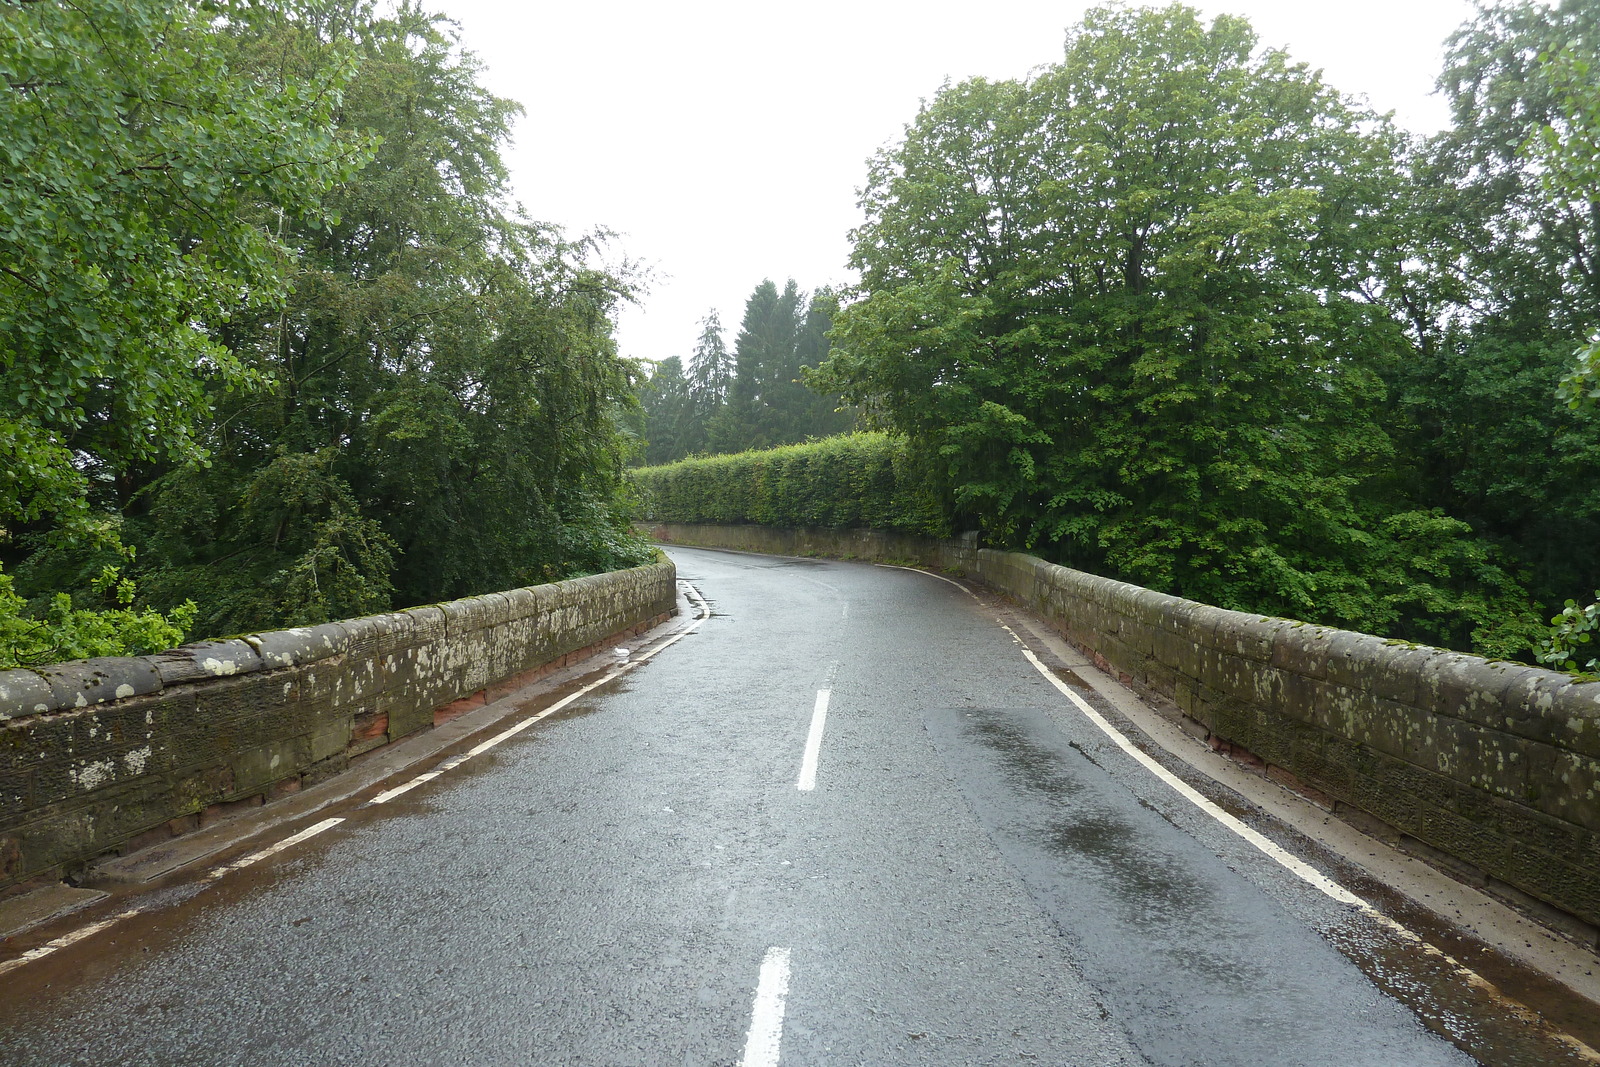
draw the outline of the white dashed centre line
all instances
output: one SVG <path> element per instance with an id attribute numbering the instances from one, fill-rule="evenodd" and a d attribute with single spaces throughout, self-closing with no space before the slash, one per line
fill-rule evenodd
<path id="1" fill-rule="evenodd" d="M 774 1067 L 778 1064 L 790 970 L 790 949 L 786 947 L 773 947 L 768 950 L 761 965 L 750 1025 L 740 1067 Z"/>
<path id="2" fill-rule="evenodd" d="M 797 787 L 801 791 L 814 791 L 821 743 L 831 694 L 831 689 L 820 689 L 817 694 L 814 710 L 804 751 Z"/>

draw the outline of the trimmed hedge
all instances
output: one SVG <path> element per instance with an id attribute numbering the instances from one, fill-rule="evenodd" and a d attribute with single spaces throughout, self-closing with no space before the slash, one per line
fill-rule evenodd
<path id="1" fill-rule="evenodd" d="M 641 496 L 641 516 L 650 521 L 725 524 L 748 523 L 783 527 L 862 528 L 896 531 L 936 537 L 950 536 L 950 523 L 934 488 L 904 440 L 880 433 L 859 433 L 828 438 L 807 444 L 685 460 L 667 465 L 634 469 L 630 474 Z"/>

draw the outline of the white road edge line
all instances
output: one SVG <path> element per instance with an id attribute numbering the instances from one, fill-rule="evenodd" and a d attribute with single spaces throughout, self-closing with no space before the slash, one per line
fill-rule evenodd
<path id="1" fill-rule="evenodd" d="M 700 626 L 710 615 L 709 605 L 690 583 L 682 582 L 685 591 L 700 613 L 688 626 L 645 653 L 608 671 L 600 678 L 559 700 L 536 715 L 520 721 L 509 728 L 471 748 L 461 755 L 448 762 L 451 768 L 492 749 L 507 740 L 566 707 L 595 689 L 608 683 L 686 637 Z M 408 782 L 380 793 L 367 801 L 368 805 L 383 804 L 438 776 L 444 768 L 420 775 Z"/>
<path id="2" fill-rule="evenodd" d="M 38 959 L 43 958 L 114 925 L 120 921 L 140 914 L 140 909 L 135 908 L 118 914 L 107 919 L 90 924 L 66 934 L 31 950 L 14 959 L 0 963 L 0 975 L 11 970 Z"/>
<path id="3" fill-rule="evenodd" d="M 744 1052 L 739 1067 L 775 1067 L 779 1062 L 779 1054 L 790 974 L 790 949 L 786 947 L 772 947 L 767 951 L 761 965 Z"/>
<path id="4" fill-rule="evenodd" d="M 600 679 L 559 701 L 536 716 L 523 721 L 465 753 L 447 760 L 436 769 L 383 792 L 368 801 L 367 805 L 385 803 L 461 764 L 471 757 L 491 748 L 568 705 L 590 691 L 610 681 L 692 633 L 710 616 L 709 605 L 690 582 L 679 580 L 686 593 L 700 613 L 688 626 L 641 656 L 607 673 Z M 10 960 L 0 962 L 0 975 L 77 942 L 141 912 L 137 908 L 82 927 Z M 343 817 L 331 817 L 234 862 L 214 868 L 203 877 L 205 881 L 215 880 L 233 871 L 240 870 L 323 832 L 345 821 Z"/>
<path id="5" fill-rule="evenodd" d="M 1338 902 L 1352 906 L 1366 918 L 1449 965 L 1460 978 L 1493 996 L 1525 1021 L 1543 1022 L 1538 1014 L 1453 957 L 1287 851 L 1212 802 L 1138 748 L 1047 667 L 1003 622 L 1002 626 L 1021 646 L 1027 660 L 1105 734 L 1138 762 L 1190 802 L 1303 881 Z M 1545 1033 L 1591 1063 L 1600 1064 L 1600 1051 L 1549 1024 L 1542 1024 Z"/>
<path id="6" fill-rule="evenodd" d="M 801 791 L 811 791 L 815 788 L 820 750 L 831 693 L 831 689 L 820 689 L 817 693 L 814 709 L 804 750 L 797 787 Z"/>
<path id="7" fill-rule="evenodd" d="M 1335 900 L 1356 908 L 1363 916 L 1446 963 L 1465 981 L 1489 993 L 1529 1022 L 1543 1022 L 1540 1016 L 1449 954 L 1430 943 L 1365 900 L 1347 890 L 1217 806 L 1136 747 L 1070 687 L 1045 666 L 1012 629 L 996 617 L 997 624 L 1017 643 L 1030 663 L 1104 733 L 1133 758 L 1201 810 L 1304 881 Z M 1542 1024 L 1545 1033 L 1591 1063 L 1600 1064 L 1600 1051 L 1549 1024 Z M 955 585 L 981 604 L 978 594 L 961 583 L 927 570 L 880 563 L 875 566 L 911 571 Z"/>
<path id="8" fill-rule="evenodd" d="M 916 568 L 890 564 L 876 563 L 875 566 L 886 569 L 895 569 L 920 574 L 940 580 L 961 590 L 976 600 L 980 599 L 974 591 L 960 582 L 932 571 Z"/>
<path id="9" fill-rule="evenodd" d="M 1201 810 L 1301 879 L 1338 902 L 1355 907 L 1375 917 L 1384 918 L 1375 908 L 1216 805 L 1137 747 L 1097 712 L 1073 689 L 1051 671 L 1010 627 L 1001 622 L 1000 626 L 1020 647 L 1023 655 L 1034 668 L 1111 740 L 1153 774 Z M 880 567 L 913 571 L 952 584 L 977 599 L 977 594 L 960 583 L 930 571 L 879 563 Z"/>
<path id="10" fill-rule="evenodd" d="M 228 873 L 242 869 L 317 835 L 340 824 L 346 820 L 342 817 L 331 817 L 304 829 L 272 845 L 252 853 L 239 860 L 215 868 L 206 875 L 207 880 L 219 878 Z"/>
<path id="11" fill-rule="evenodd" d="M 1025 644 L 1021 649 L 1025 658 L 1097 727 L 1150 772 L 1219 823 L 1242 838 L 1305 882 L 1338 902 L 1378 914 L 1369 904 L 1218 806 L 1137 747 L 1097 712 L 1075 691 L 1051 671 Z"/>

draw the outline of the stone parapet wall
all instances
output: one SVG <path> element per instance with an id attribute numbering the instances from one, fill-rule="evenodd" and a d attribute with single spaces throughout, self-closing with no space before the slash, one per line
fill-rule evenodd
<path id="1" fill-rule="evenodd" d="M 329 624 L 189 645 L 154 656 L 87 660 L 31 670 L 0 671 L 0 888 L 34 877 L 70 875 L 98 857 L 193 828 L 235 806 L 256 804 L 337 774 L 352 759 L 500 697 L 618 635 L 640 631 L 670 616 L 676 602 L 675 568 L 664 563 Z"/>
<path id="2" fill-rule="evenodd" d="M 1580 682 L 1560 673 L 1276 618 L 1229 611 L 1047 563 L 1030 555 L 976 549 L 971 541 L 943 542 L 898 538 L 887 555 L 967 574 L 1029 607 L 1110 673 L 1172 703 L 1220 743 L 1238 746 L 1335 802 L 1369 815 L 1476 872 L 1489 887 L 1509 887 L 1594 926 L 1600 926 L 1600 682 Z M 689 527 L 664 524 L 650 527 L 659 539 L 683 543 L 871 559 L 880 540 L 854 531 L 763 531 L 754 527 Z"/>

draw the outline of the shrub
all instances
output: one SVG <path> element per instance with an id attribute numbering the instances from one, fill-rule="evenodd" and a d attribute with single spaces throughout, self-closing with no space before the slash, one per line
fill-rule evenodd
<path id="1" fill-rule="evenodd" d="M 925 469 L 902 439 L 879 433 L 857 433 L 772 449 L 689 459 L 662 466 L 636 469 L 630 473 L 639 492 L 641 516 L 649 520 L 690 523 L 757 524 L 783 527 L 872 528 L 938 537 L 949 536 L 950 528 L 946 510 Z"/>

